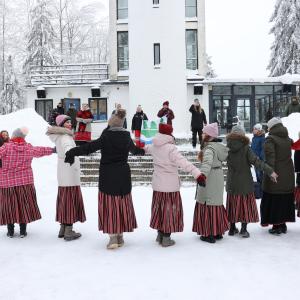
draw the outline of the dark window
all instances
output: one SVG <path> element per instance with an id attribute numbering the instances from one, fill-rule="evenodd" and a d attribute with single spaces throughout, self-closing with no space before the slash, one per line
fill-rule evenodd
<path id="1" fill-rule="evenodd" d="M 198 69 L 198 49 L 197 34 L 197 30 L 186 30 L 186 68 L 190 70 L 194 70 Z"/>
<path id="2" fill-rule="evenodd" d="M 154 65 L 160 65 L 160 45 L 159 43 L 155 43 L 154 46 Z"/>
<path id="3" fill-rule="evenodd" d="M 216 95 L 231 95 L 231 86 L 213 86 L 213 94 Z"/>
<path id="4" fill-rule="evenodd" d="M 48 121 L 51 110 L 52 112 L 53 106 L 53 100 L 51 99 L 45 99 L 41 100 L 35 100 L 35 109 L 37 113 L 41 115 L 44 119 Z"/>
<path id="5" fill-rule="evenodd" d="M 153 0 L 153 5 L 159 5 L 159 0 Z"/>
<path id="6" fill-rule="evenodd" d="M 117 0 L 117 17 L 118 21 L 120 19 L 128 19 L 128 0 Z"/>
<path id="7" fill-rule="evenodd" d="M 107 121 L 107 99 L 105 98 L 89 98 L 89 106 L 92 113 L 94 117 L 94 120 Z"/>
<path id="8" fill-rule="evenodd" d="M 273 86 L 267 86 L 261 85 L 263 86 L 255 86 L 255 93 L 258 94 L 273 94 Z"/>
<path id="9" fill-rule="evenodd" d="M 128 37 L 128 32 L 119 32 L 117 33 L 118 51 L 118 70 L 120 71 L 129 69 L 129 56 Z"/>
<path id="10" fill-rule="evenodd" d="M 69 110 L 71 102 L 74 105 L 76 110 L 79 111 L 80 111 L 80 99 L 78 98 L 65 98 L 61 100 L 62 103 L 65 110 L 65 113 Z"/>
<path id="11" fill-rule="evenodd" d="M 234 94 L 237 95 L 251 95 L 251 86 L 234 86 Z"/>
<path id="12" fill-rule="evenodd" d="M 197 17 L 197 0 L 185 0 L 185 15 L 188 19 L 189 18 Z"/>

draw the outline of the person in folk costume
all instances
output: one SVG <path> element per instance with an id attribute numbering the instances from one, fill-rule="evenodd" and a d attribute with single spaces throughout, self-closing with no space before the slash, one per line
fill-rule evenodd
<path id="1" fill-rule="evenodd" d="M 8 131 L 4 130 L 3 129 L 0 133 L 0 147 L 4 145 L 4 144 L 9 142 L 10 140 L 9 134 Z M 0 169 L 2 166 L 2 162 L 0 158 Z"/>
<path id="2" fill-rule="evenodd" d="M 173 112 L 169 107 L 169 101 L 165 101 L 163 104 L 163 108 L 160 110 L 159 111 L 157 115 L 160 118 L 166 118 L 166 123 L 172 126 L 172 121 L 175 117 Z"/>
<path id="3" fill-rule="evenodd" d="M 28 129 L 24 127 L 15 129 L 13 132 L 11 140 L 0 148 L 0 157 L 2 160 L 2 168 L 0 174 L 0 225 L 7 225 L 7 236 L 12 238 L 14 235 L 14 224 L 16 223 L 20 225 L 20 237 L 24 238 L 27 234 L 26 228 L 28 223 L 41 219 L 41 215 L 38 207 L 34 183 L 33 172 L 31 167 L 32 159 L 50 155 L 56 150 L 49 147 L 35 147 L 25 141 L 25 138 L 28 133 Z"/>
<path id="4" fill-rule="evenodd" d="M 295 197 L 296 208 L 298 211 L 298 212 L 297 216 L 300 217 L 300 131 L 299 134 L 299 138 L 292 146 L 292 150 L 294 150 L 295 151 L 294 156 L 294 164 L 296 176 L 296 180 Z"/>
<path id="5" fill-rule="evenodd" d="M 123 128 L 123 124 L 126 116 L 126 111 L 121 109 L 110 117 L 108 123 L 109 127 L 106 128 L 98 139 L 82 146 L 73 148 L 66 153 L 65 162 L 73 164 L 75 156 L 87 155 L 96 151 L 101 150 L 101 155 L 99 177 L 98 216 L 99 216 L 99 230 L 110 235 L 110 239 L 106 249 L 115 249 L 124 245 L 123 234 L 125 232 L 132 232 L 137 226 L 131 193 L 132 186 L 131 181 L 131 174 L 128 159 L 129 152 L 135 155 L 144 155 L 145 151 L 135 146 L 130 136 L 130 133 Z"/>
<path id="6" fill-rule="evenodd" d="M 86 219 L 83 200 L 80 185 L 80 165 L 79 158 L 76 157 L 73 165 L 71 166 L 67 163 L 64 162 L 66 152 L 76 146 L 73 138 L 72 121 L 70 117 L 66 115 L 59 115 L 56 119 L 56 126 L 49 127 L 46 134 L 47 134 L 52 142 L 55 143 L 58 159 L 57 169 L 58 191 L 56 209 L 56 221 L 60 223 L 60 230 L 58 236 L 59 238 L 63 238 L 67 241 L 75 240 L 81 236 L 81 234 L 77 233 L 72 230 L 73 224 L 79 221 L 84 223 Z"/>
<path id="7" fill-rule="evenodd" d="M 135 136 L 135 142 L 137 147 L 143 147 L 144 145 L 140 140 L 141 135 L 141 131 L 143 123 L 144 120 L 148 120 L 148 119 L 147 115 L 143 112 L 141 105 L 138 105 L 136 112 L 132 119 L 132 124 L 131 129 Z"/>
<path id="8" fill-rule="evenodd" d="M 163 247 L 173 246 L 176 242 L 171 239 L 171 233 L 182 232 L 184 227 L 183 218 L 183 210 L 180 192 L 180 179 L 178 173 L 178 167 L 182 168 L 186 172 L 190 172 L 196 180 L 200 177 L 201 173 L 195 166 L 184 158 L 177 149 L 174 143 L 174 138 L 172 135 L 173 129 L 171 125 L 160 123 L 159 126 L 159 132 L 153 139 L 153 144 L 145 146 L 145 152 L 153 157 L 154 172 L 152 180 L 153 196 L 152 203 L 150 227 L 157 230 L 158 233 L 156 241 Z"/>
<path id="9" fill-rule="evenodd" d="M 226 208 L 230 225 L 229 235 L 232 236 L 239 232 L 234 223 L 241 222 L 240 237 L 248 238 L 250 235 L 247 229 L 247 224 L 258 222 L 259 220 L 254 190 L 253 178 L 251 172 L 251 167 L 252 165 L 257 169 L 265 171 L 265 176 L 270 176 L 274 182 L 276 181 L 277 175 L 270 166 L 263 162 L 254 154 L 249 145 L 250 141 L 248 137 L 245 136 L 245 131 L 240 125 L 236 125 L 232 129 L 231 133 L 227 135 L 227 146 L 229 150 L 227 161 L 228 170 L 226 183 L 227 199 Z"/>
<path id="10" fill-rule="evenodd" d="M 82 104 L 82 108 L 81 109 L 77 114 L 76 120 L 77 122 L 75 133 L 75 140 L 77 145 L 85 144 L 86 142 L 90 142 L 91 140 L 91 130 L 92 132 L 91 123 L 93 122 L 93 118 L 94 118 L 89 108 L 88 104 Z"/>
<path id="11" fill-rule="evenodd" d="M 229 229 L 229 225 L 226 211 L 223 205 L 224 183 L 224 176 L 222 163 L 226 161 L 228 154 L 228 148 L 219 142 L 223 141 L 218 138 L 219 133 L 217 122 L 204 127 L 202 137 L 202 149 L 199 155 L 201 173 L 202 182 L 197 185 L 196 196 L 196 203 L 194 212 L 193 231 L 197 233 L 202 241 L 212 243 L 223 238 L 224 233 Z"/>
<path id="12" fill-rule="evenodd" d="M 117 103 L 115 103 L 115 108 L 112 112 L 112 115 L 116 114 L 116 113 L 119 109 L 123 109 L 122 108 L 121 104 Z M 127 121 L 126 116 L 124 121 L 123 128 L 126 129 L 127 129 Z"/>
<path id="13" fill-rule="evenodd" d="M 282 122 L 280 118 L 273 118 L 267 123 L 269 134 L 266 139 L 264 150 L 266 163 L 272 167 L 278 175 L 278 180 L 276 184 L 265 174 L 263 180 L 263 195 L 260 208 L 261 214 L 261 225 L 264 226 L 273 225 L 269 232 L 269 233 L 278 235 L 287 232 L 286 222 L 295 222 L 295 198 L 294 194 L 295 188 L 295 178 L 291 147 L 293 142 L 289 137 L 287 128 L 283 126 Z"/>
<path id="14" fill-rule="evenodd" d="M 204 111 L 201 107 L 200 103 L 198 99 L 194 99 L 194 104 L 190 107 L 189 111 L 192 115 L 191 121 L 192 139 L 192 144 L 193 148 L 196 148 L 197 140 L 197 134 L 198 134 L 200 145 L 201 143 L 203 126 L 207 124 L 206 116 Z"/>

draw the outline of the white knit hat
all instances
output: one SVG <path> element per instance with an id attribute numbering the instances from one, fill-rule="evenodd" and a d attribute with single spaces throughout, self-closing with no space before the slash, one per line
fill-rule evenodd
<path id="1" fill-rule="evenodd" d="M 268 128 L 269 129 L 270 129 L 274 126 L 278 124 L 282 124 L 282 120 L 280 118 L 274 117 L 273 118 L 269 120 L 267 124 Z"/>
<path id="2" fill-rule="evenodd" d="M 240 135 L 245 135 L 245 130 L 242 126 L 238 125 L 236 125 L 232 128 L 231 133 L 232 133 Z"/>
<path id="3" fill-rule="evenodd" d="M 263 129 L 262 124 L 258 123 L 254 125 L 253 129 L 257 129 L 255 130 L 261 131 Z"/>

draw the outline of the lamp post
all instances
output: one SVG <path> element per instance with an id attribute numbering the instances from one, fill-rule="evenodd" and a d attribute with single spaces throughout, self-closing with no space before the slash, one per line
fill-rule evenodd
<path id="1" fill-rule="evenodd" d="M 12 86 L 14 84 L 8 83 L 6 83 L 5 86 L 5 101 L 7 106 L 8 104 L 7 100 L 8 86 Z M 11 100 L 10 107 L 10 112 L 12 112 L 13 108 L 13 104 Z"/>

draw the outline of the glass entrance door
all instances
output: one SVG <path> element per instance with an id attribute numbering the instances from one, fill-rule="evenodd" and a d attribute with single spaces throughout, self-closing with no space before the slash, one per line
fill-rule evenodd
<path id="1" fill-rule="evenodd" d="M 220 133 L 223 134 L 227 132 L 228 131 L 228 127 L 231 122 L 231 117 L 230 104 L 231 96 L 213 96 L 213 121 L 218 123 L 220 127 Z"/>
<path id="2" fill-rule="evenodd" d="M 251 130 L 251 105 L 250 96 L 237 96 L 236 100 L 237 108 L 237 115 L 239 119 L 240 123 L 245 129 L 248 132 L 252 131 Z"/>

